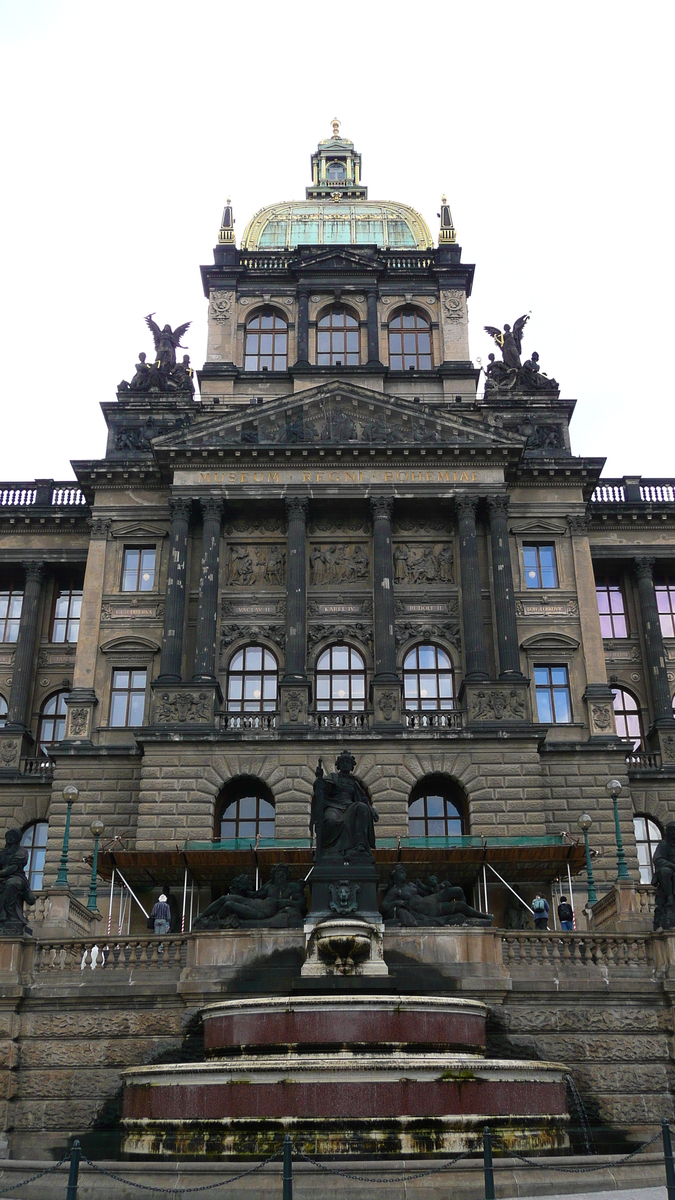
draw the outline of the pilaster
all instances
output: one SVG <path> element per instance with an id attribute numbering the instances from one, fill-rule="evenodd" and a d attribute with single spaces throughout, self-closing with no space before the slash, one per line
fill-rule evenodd
<path id="1" fill-rule="evenodd" d="M 107 544 L 112 522 L 109 518 L 94 517 L 89 520 L 90 538 L 84 582 L 80 626 L 74 667 L 73 688 L 67 699 L 66 742 L 82 745 L 92 743 L 94 710 L 98 702 L 95 690 L 95 678 L 98 653 L 101 610 L 104 587 Z"/>
<path id="2" fill-rule="evenodd" d="M 613 743 L 617 739 L 613 703 L 613 694 L 607 680 L 605 656 L 598 610 L 595 578 L 588 535 L 589 523 L 585 515 L 571 515 L 566 519 L 570 529 L 582 640 L 582 650 L 586 672 L 587 686 L 583 697 L 587 705 L 590 739 L 595 742 Z"/>

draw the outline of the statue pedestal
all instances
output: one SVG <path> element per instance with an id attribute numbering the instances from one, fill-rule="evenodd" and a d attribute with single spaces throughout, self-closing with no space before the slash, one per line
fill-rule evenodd
<path id="1" fill-rule="evenodd" d="M 53 886 L 39 893 L 33 919 L 37 936 L 42 938 L 49 937 L 89 937 L 95 935 L 95 926 L 102 918 L 100 912 L 90 910 L 67 888 Z"/>
<path id="2" fill-rule="evenodd" d="M 383 932 L 381 926 L 363 920 L 351 918 L 334 918 L 309 927 L 307 933 L 306 958 L 301 971 L 301 978 L 336 977 L 352 979 L 363 976 L 388 977 L 388 970 L 383 955 Z"/>
<path id="3" fill-rule="evenodd" d="M 362 862 L 347 863 L 336 860 L 324 859 L 315 866 L 309 878 L 312 899 L 311 910 L 306 924 L 315 925 L 323 921 L 337 917 L 356 917 L 379 926 L 383 920 L 377 908 L 378 875 L 374 862 L 366 860 Z"/>

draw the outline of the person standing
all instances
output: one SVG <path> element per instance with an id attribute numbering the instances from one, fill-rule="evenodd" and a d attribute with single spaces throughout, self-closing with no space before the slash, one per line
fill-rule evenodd
<path id="1" fill-rule="evenodd" d="M 557 909 L 562 931 L 573 931 L 574 927 L 574 913 L 571 905 L 565 896 L 561 896 L 561 900 Z"/>
<path id="2" fill-rule="evenodd" d="M 165 894 L 161 894 L 151 911 L 151 918 L 154 922 L 154 933 L 157 935 L 166 935 L 169 931 L 171 919 L 171 910 Z"/>
<path id="3" fill-rule="evenodd" d="M 535 929 L 544 930 L 548 930 L 549 903 L 540 894 L 536 894 L 532 902 L 532 907 L 534 918 Z"/>

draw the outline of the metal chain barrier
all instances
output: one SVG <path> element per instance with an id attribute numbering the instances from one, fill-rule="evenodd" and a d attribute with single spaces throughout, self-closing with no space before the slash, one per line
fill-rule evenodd
<path id="1" fill-rule="evenodd" d="M 70 1160 L 70 1152 L 56 1164 L 46 1169 L 19 1183 L 6 1185 L 5 1183 L 0 1181 L 0 1185 L 3 1191 L 8 1192 L 22 1187 L 56 1171 Z"/>
<path id="2" fill-rule="evenodd" d="M 599 1165 L 571 1168 L 564 1167 L 556 1164 L 552 1164 L 541 1161 L 531 1160 L 513 1150 L 509 1150 L 507 1156 L 518 1159 L 530 1166 L 538 1169 L 559 1171 L 565 1173 L 585 1173 L 618 1167 L 623 1165 L 638 1155 L 642 1153 L 657 1141 L 662 1136 L 661 1129 L 650 1140 L 629 1154 L 619 1159 Z"/>
<path id="3" fill-rule="evenodd" d="M 174 1188 L 143 1184 L 122 1177 L 106 1170 L 82 1155 L 82 1159 L 90 1168 L 99 1173 L 129 1186 L 148 1191 L 160 1192 L 165 1194 L 180 1195 L 207 1191 L 217 1187 L 225 1187 L 245 1177 L 256 1173 L 271 1162 L 278 1158 L 282 1151 L 281 1146 L 275 1153 L 260 1163 L 230 1178 L 217 1180 L 216 1182 L 194 1187 Z"/>
<path id="4" fill-rule="evenodd" d="M 362 1176 L 341 1171 L 330 1167 L 308 1156 L 301 1150 L 294 1147 L 293 1153 L 305 1161 L 328 1174 L 369 1184 L 378 1183 L 387 1184 L 401 1182 L 405 1183 L 422 1178 L 441 1173 L 453 1166 L 461 1159 L 469 1157 L 470 1152 L 466 1151 L 460 1153 L 453 1158 L 427 1171 L 395 1177 L 388 1177 L 379 1179 L 371 1176 Z"/>

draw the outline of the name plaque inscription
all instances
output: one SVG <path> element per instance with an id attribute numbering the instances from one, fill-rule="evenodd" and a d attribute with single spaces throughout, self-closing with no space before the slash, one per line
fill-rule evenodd
<path id="1" fill-rule="evenodd" d="M 498 483 L 503 481 L 503 470 L 499 468 L 424 467 L 420 468 L 373 468 L 364 466 L 351 468 L 277 468 L 210 470 L 175 470 L 174 485 L 186 487 L 222 485 L 227 486 L 259 486 L 268 487 L 332 485 L 351 486 L 378 484 L 403 485 L 445 485 L 452 487 L 457 485 Z"/>
<path id="2" fill-rule="evenodd" d="M 228 607 L 228 613 L 233 616 L 244 615 L 252 615 L 261 616 L 276 615 L 277 607 L 275 604 L 240 604 L 230 603 Z"/>
<path id="3" fill-rule="evenodd" d="M 430 613 L 432 614 L 447 613 L 447 605 L 442 603 L 425 603 L 413 604 L 403 603 L 403 610 L 405 614 L 417 614 Z"/>
<path id="4" fill-rule="evenodd" d="M 317 604 L 317 611 L 319 615 L 342 615 L 361 614 L 362 610 L 362 605 L 356 604 Z"/>

